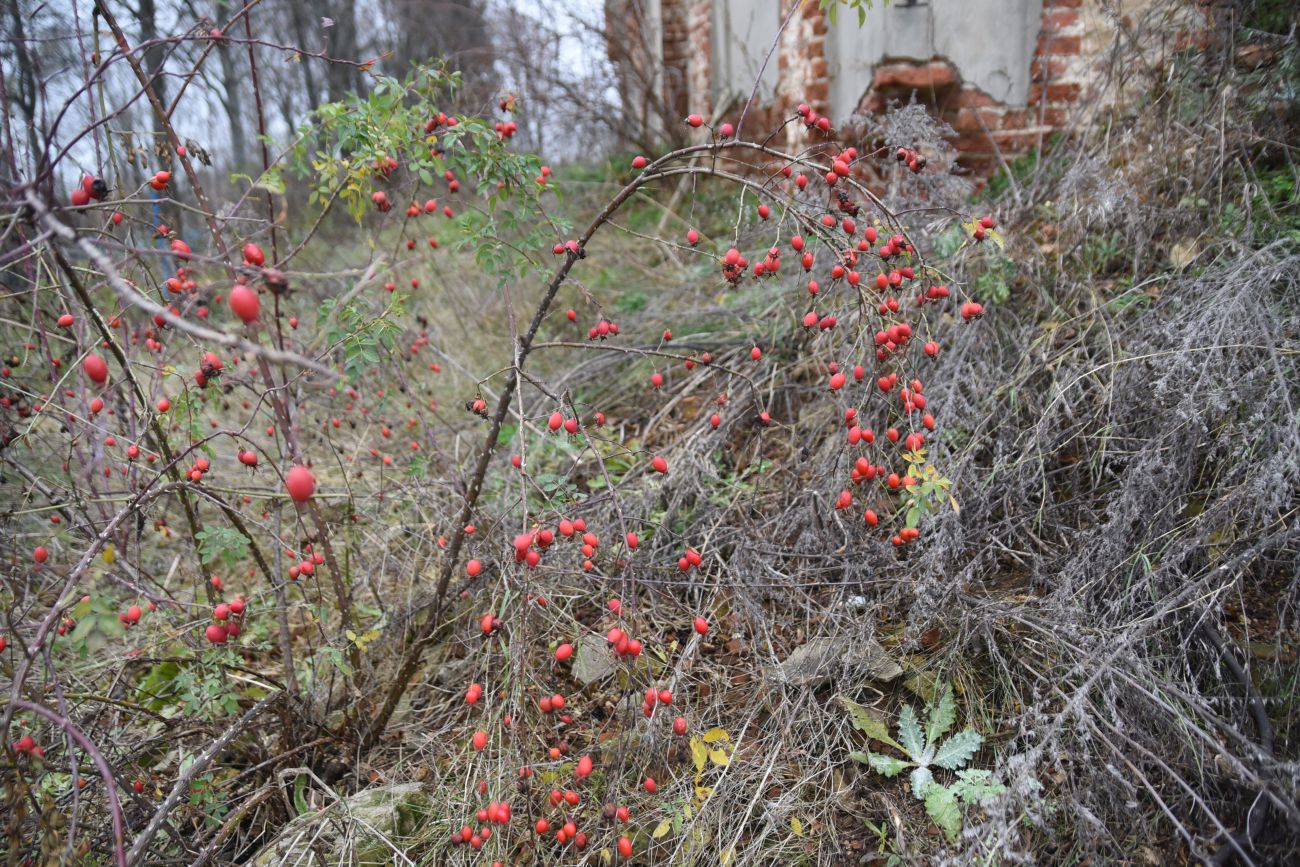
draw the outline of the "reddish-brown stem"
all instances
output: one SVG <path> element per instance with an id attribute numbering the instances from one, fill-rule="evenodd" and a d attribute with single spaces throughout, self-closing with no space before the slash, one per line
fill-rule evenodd
<path id="1" fill-rule="evenodd" d="M 15 698 L 10 700 L 15 709 L 31 712 L 43 717 L 61 728 L 87 752 L 104 782 L 110 810 L 114 838 L 113 853 L 115 863 L 121 867 L 125 867 L 128 863 L 125 851 L 125 825 L 115 779 L 111 766 L 91 740 L 66 718 L 42 705 Z"/>

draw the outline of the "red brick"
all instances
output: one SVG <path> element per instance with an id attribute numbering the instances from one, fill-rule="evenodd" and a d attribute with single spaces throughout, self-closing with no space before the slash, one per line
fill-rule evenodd
<path id="1" fill-rule="evenodd" d="M 1060 84 L 1048 84 L 1045 90 L 1047 102 L 1052 103 L 1074 102 L 1078 100 L 1081 94 L 1081 86 L 1076 83 L 1064 83 Z M 1029 104 L 1033 105 L 1042 101 L 1044 96 L 1044 88 L 1042 84 L 1033 84 L 1030 90 L 1028 100 Z"/>
<path id="2" fill-rule="evenodd" d="M 1019 129 L 1038 124 L 1038 116 L 1036 110 L 1024 109 L 1014 109 L 1005 111 L 1001 118 L 1001 129 Z"/>
<path id="3" fill-rule="evenodd" d="M 1079 20 L 1079 14 L 1077 10 L 1069 8 L 1049 8 L 1044 11 L 1042 19 L 1042 30 L 1054 32 L 1070 28 L 1076 25 Z"/>
<path id="4" fill-rule="evenodd" d="M 952 146 L 960 153 L 986 152 L 990 151 L 990 137 L 981 131 L 959 136 L 951 140 Z"/>
<path id="5" fill-rule="evenodd" d="M 991 138 L 1003 152 L 1020 152 L 1037 147 L 1047 136 L 1046 131 L 1034 130 L 1004 130 L 992 133 Z"/>
<path id="6" fill-rule="evenodd" d="M 1082 49 L 1082 38 L 1077 35 L 1063 35 L 1047 33 L 1042 33 L 1039 37 L 1036 50 L 1037 55 L 1049 55 L 1056 56 L 1080 54 Z"/>
<path id="7" fill-rule="evenodd" d="M 810 103 L 817 101 L 827 101 L 829 98 L 829 86 L 828 82 L 824 80 L 810 82 L 805 89 L 804 96 L 804 100 Z"/>
<path id="8" fill-rule="evenodd" d="M 1031 80 L 1038 82 L 1059 78 L 1067 72 L 1068 64 L 1065 59 L 1057 57 L 1050 57 L 1044 58 L 1038 57 L 1031 64 Z"/>
<path id="9" fill-rule="evenodd" d="M 1042 111 L 1041 116 L 1036 113 L 1034 113 L 1033 123 L 1039 123 L 1056 128 L 1065 127 L 1070 121 L 1071 109 L 1048 107 Z"/>
<path id="10" fill-rule="evenodd" d="M 991 175 L 1001 166 L 995 154 L 985 152 L 961 152 L 958 157 L 958 162 L 973 173 L 980 176 Z"/>
<path id="11" fill-rule="evenodd" d="M 809 71 L 814 78 L 824 78 L 828 73 L 828 64 L 826 58 L 821 56 L 816 56 L 811 61 Z"/>
<path id="12" fill-rule="evenodd" d="M 958 80 L 957 72 L 951 64 L 939 61 L 923 64 L 895 63 L 881 66 L 876 69 L 873 85 L 874 89 L 893 88 L 911 90 L 936 90 L 954 86 Z"/>
<path id="13" fill-rule="evenodd" d="M 980 89 L 971 87 L 967 87 L 962 89 L 958 95 L 957 100 L 957 105 L 962 108 L 984 108 L 997 105 L 997 101 Z"/>
<path id="14" fill-rule="evenodd" d="M 886 109 L 887 105 L 887 101 L 881 93 L 870 92 L 863 100 L 859 108 L 860 111 L 875 114 L 882 114 Z"/>
<path id="15" fill-rule="evenodd" d="M 952 122 L 953 129 L 960 133 L 983 134 L 984 129 L 993 130 L 1002 128 L 1004 121 L 1003 117 L 1004 111 L 1000 109 L 983 109 L 961 108 Z"/>

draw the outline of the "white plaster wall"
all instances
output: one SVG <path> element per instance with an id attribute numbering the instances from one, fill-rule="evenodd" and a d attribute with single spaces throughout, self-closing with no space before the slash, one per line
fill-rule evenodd
<path id="1" fill-rule="evenodd" d="M 923 0 L 924 5 L 908 6 L 906 0 L 896 0 L 888 6 L 878 2 L 868 14 L 864 25 L 859 29 L 855 15 L 841 14 L 828 31 L 825 44 L 829 75 L 831 117 L 838 122 L 853 112 L 873 80 L 873 68 L 886 58 L 924 61 L 938 56 L 954 63 L 964 81 L 976 85 L 997 100 L 1014 106 L 1026 104 L 1030 87 L 1030 71 L 1041 23 L 1042 0 Z"/>
<path id="2" fill-rule="evenodd" d="M 739 94 L 741 100 L 747 99 L 769 50 L 780 28 L 781 19 L 779 0 L 715 0 L 712 4 L 712 96 L 714 105 L 720 105 L 730 96 Z M 774 53 L 762 75 L 758 95 L 759 103 L 770 100 L 775 96 L 779 79 L 779 57 Z"/>

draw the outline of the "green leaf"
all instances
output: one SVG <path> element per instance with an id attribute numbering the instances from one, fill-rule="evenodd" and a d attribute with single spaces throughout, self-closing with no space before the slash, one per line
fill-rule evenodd
<path id="1" fill-rule="evenodd" d="M 946 787 L 932 783 L 926 791 L 924 798 L 926 809 L 931 818 L 943 831 L 949 842 L 954 842 L 960 832 L 962 821 L 961 813 L 954 793 Z"/>
<path id="2" fill-rule="evenodd" d="M 956 705 L 951 683 L 944 690 L 939 700 L 931 709 L 926 730 L 927 743 L 933 744 L 949 730 L 956 720 Z"/>
<path id="3" fill-rule="evenodd" d="M 870 709 L 845 697 L 841 696 L 838 701 L 850 713 L 850 721 L 854 728 L 862 732 L 871 738 L 893 746 L 901 751 L 906 750 L 889 735 L 887 724 L 873 713 Z"/>
<path id="4" fill-rule="evenodd" d="M 932 760 L 933 764 L 948 770 L 955 770 L 970 761 L 982 742 L 982 736 L 977 732 L 971 729 L 966 729 L 952 736 L 938 748 Z"/>
<path id="5" fill-rule="evenodd" d="M 229 527 L 204 528 L 194 535 L 199 544 L 200 557 L 207 563 L 220 559 L 228 569 L 234 568 L 249 552 L 249 541 L 239 532 Z"/>
<path id="6" fill-rule="evenodd" d="M 305 815 L 311 810 L 305 796 L 305 790 L 307 779 L 306 775 L 299 775 L 294 781 L 293 797 L 295 808 L 299 815 Z"/>
<path id="7" fill-rule="evenodd" d="M 867 753 L 867 764 L 875 771 L 889 778 L 895 777 L 905 769 L 912 766 L 911 762 L 878 753 Z"/>
<path id="8" fill-rule="evenodd" d="M 665 819 L 660 821 L 653 831 L 651 835 L 653 839 L 659 839 L 665 836 L 672 828 L 672 821 L 669 819 Z"/>
<path id="9" fill-rule="evenodd" d="M 926 740 L 922 733 L 915 711 L 911 705 L 905 705 L 900 713 L 898 726 L 899 736 L 902 748 L 913 760 L 919 759 L 925 750 Z"/>
<path id="10" fill-rule="evenodd" d="M 914 796 L 918 799 L 924 799 L 924 798 L 929 787 L 934 784 L 933 776 L 928 767 L 917 767 L 912 772 L 910 776 L 910 783 Z"/>
<path id="11" fill-rule="evenodd" d="M 967 803 L 977 803 L 1004 792 L 1005 788 L 988 770 L 980 769 L 967 769 L 957 772 L 958 780 L 951 788 L 957 796 Z"/>

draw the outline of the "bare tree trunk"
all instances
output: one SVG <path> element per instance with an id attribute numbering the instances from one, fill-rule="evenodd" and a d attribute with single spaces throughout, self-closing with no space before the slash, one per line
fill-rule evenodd
<path id="1" fill-rule="evenodd" d="M 236 170 L 244 166 L 247 156 L 247 141 L 244 129 L 245 120 L 242 103 L 241 81 L 242 77 L 236 66 L 235 58 L 230 42 L 224 39 L 218 41 L 216 48 L 221 69 L 224 91 L 222 100 L 229 127 L 230 141 L 229 167 Z M 215 11 L 217 20 L 224 23 L 229 20 L 232 11 L 230 0 L 216 0 Z"/>
<path id="2" fill-rule="evenodd" d="M 146 47 L 143 53 L 144 67 L 159 102 L 165 106 L 167 102 L 167 80 L 162 73 L 165 61 L 166 46 L 159 44 Z M 151 112 L 153 123 L 153 135 L 150 143 L 154 158 L 153 165 L 170 166 L 172 162 L 172 154 L 169 147 L 169 138 L 164 118 L 156 112 Z M 145 44 L 158 39 L 156 0 L 139 0 L 136 15 L 140 30 L 140 43 Z M 155 201 L 153 218 L 156 223 L 165 223 L 174 229 L 178 234 L 182 232 L 182 212 L 178 209 L 165 207 L 164 203 Z M 154 199 L 162 198 L 154 193 Z"/>
<path id="3" fill-rule="evenodd" d="M 350 61 L 356 61 L 357 41 L 357 30 L 354 3 L 350 0 L 340 0 L 331 6 L 333 26 L 327 30 L 327 45 L 329 57 Z M 326 73 L 329 97 L 333 102 L 343 99 L 349 91 L 357 90 L 359 78 L 355 67 L 347 63 L 329 63 Z"/>
<path id="4" fill-rule="evenodd" d="M 144 66 L 153 83 L 153 87 L 159 100 L 166 105 L 167 80 L 160 75 L 163 66 L 165 49 L 162 45 L 153 45 L 144 50 Z M 139 0 L 136 14 L 140 29 L 140 41 L 145 44 L 158 38 L 155 0 Z M 166 140 L 166 132 L 162 119 L 155 116 L 153 123 L 156 141 Z"/>
<path id="5" fill-rule="evenodd" d="M 28 119 L 27 127 L 28 161 L 33 167 L 40 158 L 37 119 L 35 114 L 38 94 L 36 82 L 39 78 L 35 59 L 29 54 L 23 26 L 24 15 L 20 12 L 18 3 L 6 4 L 11 14 L 14 55 L 17 77 L 16 87 L 8 95 L 9 99 L 21 109 Z M 14 152 L 10 157 L 16 168 L 18 164 L 16 143 L 11 142 Z"/>
<path id="6" fill-rule="evenodd" d="M 289 0 L 288 5 L 294 36 L 299 47 L 307 48 L 308 22 L 307 4 L 293 0 Z M 321 103 L 321 94 L 313 68 L 312 62 L 304 60 L 298 64 L 302 72 L 307 102 L 307 110 L 311 111 L 317 108 Z"/>

